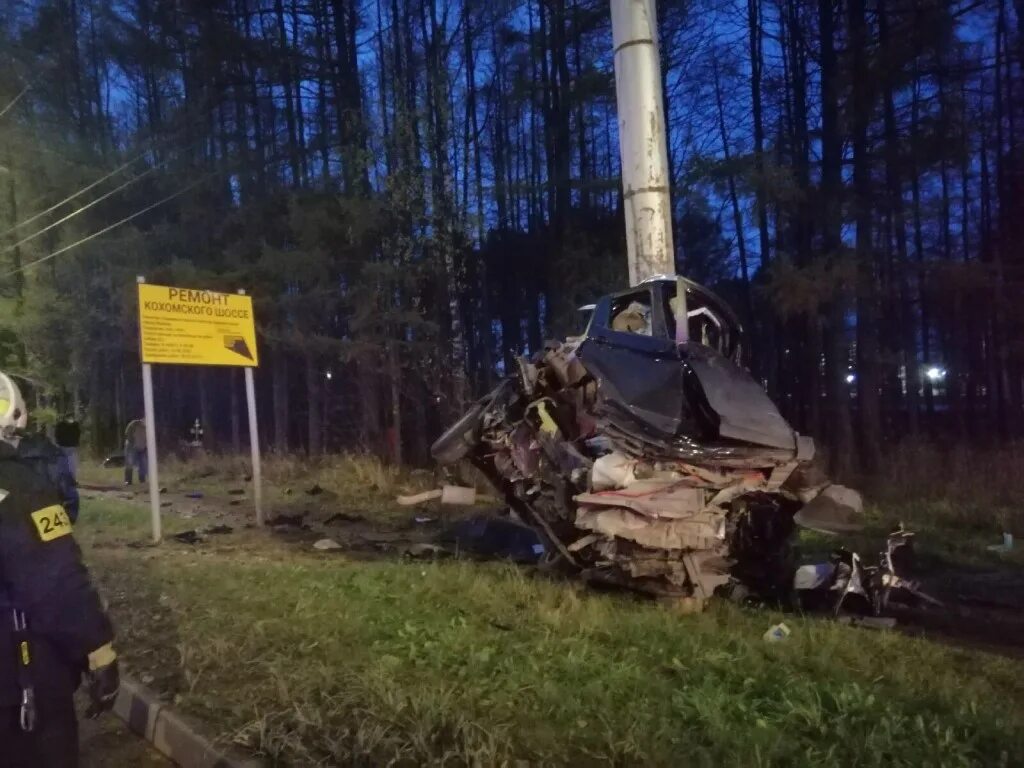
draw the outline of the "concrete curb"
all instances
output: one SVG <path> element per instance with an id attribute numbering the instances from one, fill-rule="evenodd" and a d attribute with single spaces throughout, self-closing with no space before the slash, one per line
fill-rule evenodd
<path id="1" fill-rule="evenodd" d="M 218 747 L 207 738 L 199 734 L 192 724 L 163 704 L 155 694 L 131 680 L 122 678 L 120 690 L 113 712 L 128 725 L 132 731 L 152 744 L 155 749 L 182 768 L 263 768 L 264 763 L 258 759 L 239 756 L 232 749 Z"/>

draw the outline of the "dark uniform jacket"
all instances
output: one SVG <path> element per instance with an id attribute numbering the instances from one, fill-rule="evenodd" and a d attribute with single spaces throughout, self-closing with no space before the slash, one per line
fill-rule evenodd
<path id="1" fill-rule="evenodd" d="M 65 453 L 44 435 L 30 435 L 21 439 L 17 448 L 18 456 L 25 461 L 38 473 L 55 485 L 61 494 L 63 505 L 73 524 L 77 520 L 80 502 L 77 483 Z"/>
<path id="2" fill-rule="evenodd" d="M 89 655 L 112 641 L 112 628 L 83 563 L 80 550 L 71 534 L 71 522 L 62 506 L 62 495 L 53 483 L 36 471 L 8 443 L 0 442 L 0 549 L 0 707 L 20 703 L 20 692 L 11 605 L 26 613 L 32 652 L 30 671 L 37 698 L 68 697 L 78 686 Z"/>

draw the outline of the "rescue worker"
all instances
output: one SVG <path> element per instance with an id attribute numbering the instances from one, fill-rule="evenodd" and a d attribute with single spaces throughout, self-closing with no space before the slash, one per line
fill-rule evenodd
<path id="1" fill-rule="evenodd" d="M 112 627 L 86 572 L 59 489 L 18 454 L 19 430 L 24 429 L 28 415 L 19 391 L 10 378 L 0 372 L 0 768 L 75 768 L 78 764 L 78 730 L 73 697 L 84 675 L 91 700 L 88 716 L 96 716 L 112 707 L 119 687 L 118 661 L 112 646 Z"/>
<path id="2" fill-rule="evenodd" d="M 66 454 L 43 434 L 36 433 L 20 437 L 17 447 L 19 457 L 30 465 L 37 472 L 54 484 L 60 492 L 63 506 L 73 524 L 77 521 L 80 502 L 77 483 Z"/>

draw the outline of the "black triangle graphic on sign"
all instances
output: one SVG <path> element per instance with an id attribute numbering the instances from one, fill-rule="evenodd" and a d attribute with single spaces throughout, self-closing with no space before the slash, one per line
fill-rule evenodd
<path id="1" fill-rule="evenodd" d="M 240 355 L 249 360 L 253 360 L 253 356 L 244 338 L 240 336 L 224 336 L 224 344 L 227 349 Z"/>

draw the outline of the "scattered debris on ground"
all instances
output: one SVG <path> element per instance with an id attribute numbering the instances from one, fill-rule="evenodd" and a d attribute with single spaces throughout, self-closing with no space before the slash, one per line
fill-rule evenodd
<path id="1" fill-rule="evenodd" d="M 272 528 L 287 527 L 309 530 L 310 526 L 304 522 L 307 516 L 307 512 L 296 514 L 280 514 L 267 519 L 266 524 Z"/>
<path id="2" fill-rule="evenodd" d="M 857 627 L 872 629 L 881 629 L 890 630 L 896 628 L 898 620 L 894 617 L 864 616 L 859 616 L 845 615 L 838 618 L 839 623 Z"/>
<path id="3" fill-rule="evenodd" d="M 172 538 L 179 542 L 193 545 L 198 543 L 203 540 L 197 530 L 192 529 L 175 534 Z"/>
<path id="4" fill-rule="evenodd" d="M 439 489 L 426 491 L 411 495 L 402 495 L 397 497 L 397 503 L 402 506 L 413 506 L 432 501 L 439 501 L 442 505 L 461 506 L 473 506 L 477 501 L 475 489 L 461 486 L 446 485 Z"/>
<path id="5" fill-rule="evenodd" d="M 529 526 L 531 535 L 546 548 L 539 561 L 498 548 L 478 549 L 471 535 L 454 535 L 463 520 L 481 517 L 482 508 L 431 508 L 419 524 L 399 507 L 383 508 L 374 496 L 342 497 L 343 501 L 317 503 L 310 499 L 279 496 L 268 529 L 283 545 L 310 551 L 315 541 L 326 538 L 336 541 L 350 558 L 375 561 L 403 557 L 517 560 L 532 566 L 535 562 L 543 571 L 558 570 L 560 552 L 551 546 L 545 532 L 532 524 L 530 518 L 505 509 L 492 511 L 486 516 Z M 899 631 L 1004 653 L 1024 656 L 1024 577 L 1005 556 L 984 558 L 975 565 L 948 561 L 934 551 L 922 551 L 919 563 L 894 561 L 899 578 L 918 583 L 918 590 L 944 603 L 940 610 L 904 591 L 888 601 L 886 616 L 897 618 Z M 806 573 L 790 582 L 790 595 L 772 605 L 812 610 L 812 602 L 818 601 L 817 609 L 828 615 L 842 596 L 842 621 L 863 622 L 862 626 L 885 627 L 892 622 L 871 622 L 870 600 L 831 589 L 843 582 L 833 560 L 841 547 L 828 557 L 828 539 L 814 538 L 813 551 L 824 551 L 814 569 L 819 590 L 817 598 L 808 599 Z M 255 531 L 250 510 L 239 507 L 245 502 L 228 494 L 235 477 L 226 479 L 219 491 L 208 488 L 202 502 L 187 502 L 182 491 L 172 492 L 167 499 L 175 503 L 167 518 L 200 518 L 207 522 L 223 523 L 248 531 Z M 143 494 L 123 494 L 121 485 L 81 485 L 84 498 L 122 499 L 135 503 L 148 521 L 147 497 Z M 697 612 L 707 601 L 676 594 L 664 596 L 661 602 L 675 614 Z M 881 568 L 882 557 L 862 562 L 864 569 Z M 856 541 L 861 548 L 864 537 L 839 536 L 836 543 Z M 795 604 L 791 599 L 793 586 L 805 592 Z M 119 546 L 136 547 L 136 542 L 126 541 Z M 232 539 L 231 552 L 240 543 Z M 199 529 L 197 521 L 185 524 Z"/>
<path id="6" fill-rule="evenodd" d="M 501 559 L 523 564 L 531 564 L 539 562 L 546 550 L 541 538 L 535 529 L 510 519 L 484 515 L 479 515 L 469 519 L 456 522 L 441 531 L 437 539 L 438 543 L 447 547 L 455 553 L 486 559 Z"/>
<path id="7" fill-rule="evenodd" d="M 325 538 L 318 540 L 313 544 L 313 549 L 321 551 L 330 551 L 343 549 L 342 545 L 332 539 Z"/>
<path id="8" fill-rule="evenodd" d="M 1003 541 L 999 544 L 991 545 L 987 547 L 988 551 L 1004 554 L 1012 551 L 1014 547 L 1014 538 L 1012 533 L 1004 532 L 1003 535 Z"/>
<path id="9" fill-rule="evenodd" d="M 125 464 L 125 456 L 120 453 L 111 455 L 104 459 L 101 465 L 105 468 L 124 468 Z"/>
<path id="10" fill-rule="evenodd" d="M 211 525 L 185 531 L 173 535 L 172 538 L 180 542 L 194 545 L 203 542 L 207 536 L 214 535 L 223 535 L 232 533 L 234 529 L 230 526 L 221 524 L 219 525 Z"/>
<path id="11" fill-rule="evenodd" d="M 453 552 L 447 548 L 437 544 L 426 542 L 418 542 L 409 545 L 405 548 L 403 554 L 407 557 L 418 559 L 448 558 L 453 556 Z"/>
<path id="12" fill-rule="evenodd" d="M 323 497 L 324 500 L 328 500 L 337 498 L 337 494 L 332 491 L 325 489 L 318 484 L 315 484 L 304 492 L 306 495 L 314 497 Z"/>
<path id="13" fill-rule="evenodd" d="M 324 525 L 331 525 L 339 523 L 352 523 L 365 522 L 366 518 L 361 515 L 345 513 L 346 512 L 337 512 L 324 520 Z"/>
<path id="14" fill-rule="evenodd" d="M 763 638 L 766 642 L 780 642 L 789 638 L 792 633 L 791 629 L 784 623 L 780 623 L 771 627 L 764 633 Z"/>

